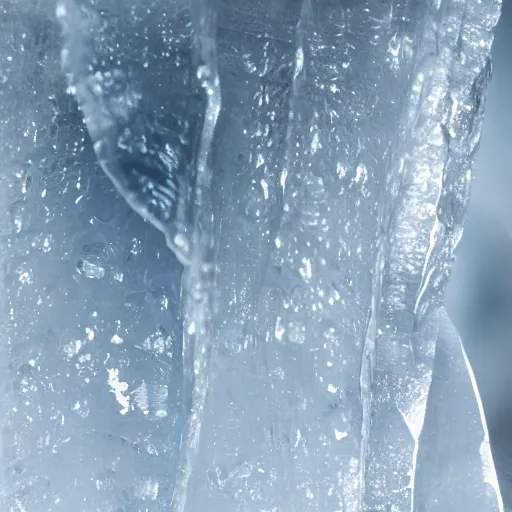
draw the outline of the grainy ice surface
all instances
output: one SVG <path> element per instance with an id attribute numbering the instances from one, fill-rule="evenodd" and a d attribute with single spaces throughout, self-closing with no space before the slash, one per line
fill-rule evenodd
<path id="1" fill-rule="evenodd" d="M 3 1 L 0 5 L 0 97 L 2 316 L 2 412 L 0 503 L 5 511 L 173 512 L 498 512 L 502 507 L 478 391 L 457 334 L 441 305 L 454 251 L 461 236 L 490 70 L 489 54 L 500 7 L 498 0 L 379 1 L 223 0 L 79 0 Z"/>

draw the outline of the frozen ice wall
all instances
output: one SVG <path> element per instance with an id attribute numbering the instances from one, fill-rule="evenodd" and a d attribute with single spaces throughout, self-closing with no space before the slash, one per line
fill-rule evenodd
<path id="1" fill-rule="evenodd" d="M 220 2 L 218 9 L 217 63 L 222 95 L 222 106 L 211 151 L 218 298 L 213 331 L 208 397 L 203 413 L 201 439 L 191 475 L 185 510 L 369 510 L 498 510 L 500 506 L 491 469 L 486 474 L 488 446 L 481 420 L 468 375 L 456 376 L 466 365 L 455 333 L 451 332 L 439 308 L 455 244 L 460 236 L 483 108 L 482 96 L 489 73 L 488 56 L 499 5 L 482 2 L 403 3 L 355 2 L 351 5 L 322 2 L 257 2 L 242 15 L 237 3 Z M 436 384 L 431 406 L 454 414 L 454 419 L 432 418 L 429 427 L 448 436 L 457 447 L 451 451 L 425 434 L 423 449 L 420 440 L 438 340 L 441 345 L 437 371 L 451 365 L 454 385 L 467 405 L 463 406 Z M 471 419 L 461 433 L 442 428 L 445 420 L 454 425 L 458 416 Z M 467 466 L 447 463 L 435 451 L 444 449 L 455 462 L 464 452 Z M 460 480 L 474 482 L 469 502 Z M 441 475 L 450 477 L 451 485 L 436 482 Z"/>
<path id="2" fill-rule="evenodd" d="M 159 233 L 141 219 L 117 194 L 99 165 L 73 97 L 66 93 L 65 78 L 61 71 L 61 30 L 56 18 L 54 1 L 0 1 L 0 189 L 2 338 L 0 359 L 1 391 L 0 510 L 4 512 L 81 512 L 158 511 L 170 506 L 177 465 L 180 436 L 183 425 L 180 290 L 181 267 Z"/>
<path id="3" fill-rule="evenodd" d="M 2 201 L 7 214 L 2 222 L 4 373 L 1 503 L 5 510 L 233 512 L 460 512 L 499 511 L 501 504 L 477 391 L 457 335 L 442 309 L 442 295 L 466 210 L 474 156 L 479 138 L 493 29 L 500 13 L 498 0 L 377 1 L 237 0 L 62 0 L 57 3 L 22 1 L 3 4 L 1 100 Z M 100 166 L 130 206 L 148 222 L 144 223 L 115 193 Z M 59 67 L 60 48 L 69 96 Z M 187 265 L 180 290 L 181 264 Z M 73 97 L 85 118 L 83 127 Z"/>

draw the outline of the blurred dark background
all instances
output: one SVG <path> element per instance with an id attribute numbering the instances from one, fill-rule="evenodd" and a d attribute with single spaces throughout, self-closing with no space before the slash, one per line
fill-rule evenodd
<path id="1" fill-rule="evenodd" d="M 475 373 L 487 419 L 494 458 L 506 507 L 512 510 L 512 237 L 512 174 L 510 168 L 512 137 L 512 61 L 510 54 L 512 47 L 512 0 L 504 0 L 502 16 L 498 26 L 493 51 L 493 77 L 489 87 L 484 125 L 465 232 L 459 247 L 452 280 L 447 292 L 447 307 L 451 317 L 459 331 Z"/>

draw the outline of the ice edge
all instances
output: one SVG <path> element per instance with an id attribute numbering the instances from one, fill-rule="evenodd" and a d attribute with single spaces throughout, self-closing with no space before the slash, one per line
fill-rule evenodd
<path id="1" fill-rule="evenodd" d="M 202 83 L 207 99 L 205 119 L 201 135 L 196 166 L 197 177 L 194 218 L 193 253 L 191 264 L 183 279 L 186 292 L 183 346 L 185 389 L 185 405 L 190 406 L 189 417 L 181 441 L 179 471 L 170 508 L 174 512 L 183 512 L 186 506 L 189 483 L 193 471 L 193 467 L 199 447 L 203 412 L 207 398 L 210 379 L 210 358 L 212 347 L 213 281 L 212 249 L 213 245 L 213 214 L 210 197 L 210 191 L 212 175 L 208 162 L 210 149 L 221 106 L 220 84 L 217 71 L 215 39 L 210 33 L 215 25 L 214 13 L 204 5 L 204 0 L 192 0 L 192 6 L 200 64 L 197 70 L 198 78 Z"/>

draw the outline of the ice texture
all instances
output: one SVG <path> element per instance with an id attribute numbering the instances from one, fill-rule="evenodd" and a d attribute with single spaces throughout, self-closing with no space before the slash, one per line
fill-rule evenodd
<path id="1" fill-rule="evenodd" d="M 198 150 L 204 106 L 199 61 L 194 61 L 193 18 L 189 2 L 125 2 L 105 0 L 84 1 L 65 0 L 58 2 L 57 15 L 63 27 L 64 45 L 62 53 L 63 67 L 68 77 L 70 89 L 76 96 L 101 165 L 130 205 L 164 233 L 168 244 L 185 263 L 190 257 L 191 194 L 195 182 Z"/>
<path id="2" fill-rule="evenodd" d="M 429 473 L 422 445 L 426 405 L 431 386 L 437 339 L 443 351 L 450 340 L 454 368 L 468 370 L 457 336 L 446 332 L 442 298 L 454 248 L 460 238 L 483 111 L 483 94 L 489 73 L 489 51 L 500 5 L 496 2 L 389 3 L 385 2 L 254 2 L 243 12 L 235 1 L 218 3 L 217 51 L 222 103 L 211 154 L 217 299 L 212 342 L 208 395 L 202 415 L 200 442 L 190 478 L 185 510 L 324 511 L 497 510 L 501 508 L 484 428 L 458 433 L 465 456 L 476 443 L 475 473 L 466 471 L 464 482 L 472 481 L 470 503 L 465 492 L 451 494 L 447 483 L 434 484 L 440 473 Z M 429 399 L 440 408 L 449 397 L 440 393 Z M 436 463 L 440 443 L 429 447 L 430 459 Z M 450 496 L 429 496 L 428 484 Z M 476 401 L 472 406 L 477 423 L 483 422 Z"/>
<path id="3" fill-rule="evenodd" d="M 1 313 L 2 341 L 0 347 L 1 418 L 0 423 L 0 511 L 5 512 L 155 512 L 170 509 L 178 464 L 180 438 L 184 423 L 180 281 L 182 269 L 159 232 L 146 223 L 122 200 L 100 167 L 73 97 L 66 93 L 66 79 L 61 70 L 61 29 L 56 19 L 54 0 L 0 2 L 0 193 Z"/>
<path id="4" fill-rule="evenodd" d="M 213 174 L 212 196 L 215 225 L 216 306 L 212 342 L 208 395 L 202 415 L 200 441 L 190 480 L 185 510 L 323 511 L 500 510 L 501 502 L 494 480 L 482 469 L 465 475 L 474 495 L 469 507 L 465 493 L 429 499 L 421 478 L 430 473 L 417 467 L 427 400 L 431 386 L 437 339 L 446 344 L 440 323 L 442 297 L 455 247 L 460 237 L 483 110 L 483 94 L 489 73 L 489 51 L 500 5 L 496 2 L 389 3 L 385 2 L 254 2 L 243 11 L 237 2 L 218 3 L 217 53 L 222 105 L 209 158 Z M 483 426 L 479 438 L 476 464 L 488 469 L 489 449 Z M 454 366 L 467 368 L 460 348 Z M 473 433 L 469 431 L 461 435 L 469 444 Z"/>
<path id="5" fill-rule="evenodd" d="M 172 512 L 494 512 L 503 510 L 476 384 L 459 339 L 442 306 L 443 292 L 464 220 L 490 70 L 489 54 L 500 5 L 498 0 L 369 1 L 287 0 L 58 0 L 3 2 L 0 42 L 0 150 L 2 158 L 2 326 L 2 412 L 0 508 L 7 511 Z"/>

